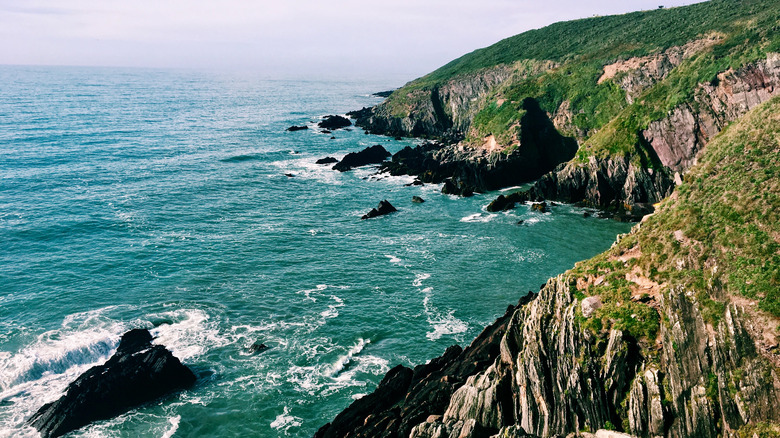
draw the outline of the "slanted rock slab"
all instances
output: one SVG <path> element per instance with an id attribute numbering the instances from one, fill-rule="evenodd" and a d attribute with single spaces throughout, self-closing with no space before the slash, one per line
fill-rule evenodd
<path id="1" fill-rule="evenodd" d="M 190 387 L 196 380 L 195 375 L 163 346 L 151 344 L 152 336 L 147 329 L 135 329 L 123 334 L 115 354 L 103 365 L 92 367 L 70 384 L 61 398 L 40 408 L 29 420 L 29 424 L 37 429 L 43 438 L 58 437 L 95 421 L 109 419 L 169 393 Z"/>

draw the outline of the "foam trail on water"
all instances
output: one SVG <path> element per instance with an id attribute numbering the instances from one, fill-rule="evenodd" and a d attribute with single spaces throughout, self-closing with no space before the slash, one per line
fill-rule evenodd
<path id="1" fill-rule="evenodd" d="M 333 378 L 334 377 L 338 376 L 352 361 L 354 357 L 362 352 L 366 345 L 370 343 L 369 339 L 360 338 L 355 346 L 349 349 L 346 355 L 338 359 L 334 365 L 330 374 Z"/>
<path id="2" fill-rule="evenodd" d="M 280 430 L 287 432 L 290 428 L 295 427 L 300 427 L 302 424 L 302 419 L 294 416 L 290 415 L 288 406 L 284 406 L 283 411 L 280 415 L 278 415 L 275 419 L 270 425 L 273 429 Z"/>
<path id="3" fill-rule="evenodd" d="M 169 418 L 168 421 L 171 425 L 169 429 L 165 431 L 161 438 L 172 438 L 178 429 L 180 423 L 181 417 L 180 415 L 176 415 L 176 416 Z"/>
<path id="4" fill-rule="evenodd" d="M 425 335 L 429 340 L 433 341 L 437 340 L 446 335 L 453 335 L 463 333 L 468 330 L 468 324 L 454 316 L 454 310 L 444 313 L 435 308 L 430 302 L 433 288 L 424 288 L 422 292 L 426 294 L 423 300 L 423 306 L 428 322 L 434 329 Z"/>

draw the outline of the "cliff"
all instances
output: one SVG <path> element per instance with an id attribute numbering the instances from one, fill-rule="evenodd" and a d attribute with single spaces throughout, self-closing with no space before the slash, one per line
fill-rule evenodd
<path id="1" fill-rule="evenodd" d="M 529 294 L 475 339 L 465 350 L 453 346 L 442 356 L 412 370 L 400 366 L 390 371 L 374 393 L 358 400 L 316 434 L 320 437 L 394 437 L 441 438 L 549 436 L 580 435 L 611 436 L 603 428 L 643 437 L 727 437 L 780 436 L 780 350 L 777 343 L 780 335 L 780 226 L 778 222 L 780 194 L 780 98 L 775 98 L 751 111 L 710 140 L 670 197 L 606 252 L 546 282 L 537 295 Z"/>
<path id="2" fill-rule="evenodd" d="M 436 182 L 449 178 L 463 193 L 492 190 L 541 179 L 528 196 L 579 203 L 615 210 L 631 209 L 634 204 L 655 204 L 669 194 L 709 140 L 728 124 L 778 92 L 780 36 L 775 30 L 780 2 L 775 0 L 740 2 L 715 0 L 690 6 L 566 22 L 527 32 L 464 56 L 395 91 L 381 104 L 352 113 L 357 125 L 377 134 L 419 137 L 439 140 L 440 148 L 424 147 L 403 156 L 404 163 L 390 168 L 390 172 L 423 175 Z"/>

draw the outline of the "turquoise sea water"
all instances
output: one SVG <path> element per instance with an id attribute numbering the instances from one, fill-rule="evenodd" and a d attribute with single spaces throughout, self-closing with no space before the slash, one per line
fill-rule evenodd
<path id="1" fill-rule="evenodd" d="M 269 80 L 249 74 L 107 69 L 0 67 L 0 437 L 37 436 L 24 422 L 41 404 L 54 400 L 79 373 L 108 359 L 124 330 L 146 326 L 200 377 L 193 389 L 75 432 L 72 436 L 181 437 L 309 436 L 357 397 L 372 390 L 390 366 L 423 363 L 454 343 L 465 345 L 511 303 L 576 262 L 601 252 L 630 225 L 582 216 L 582 209 L 561 204 L 545 215 L 524 208 L 491 215 L 483 209 L 496 193 L 461 199 L 440 194 L 438 186 L 404 187 L 412 178 L 374 176 L 371 167 L 341 174 L 313 162 L 380 143 L 393 153 L 411 142 L 366 135 L 359 129 L 335 132 L 335 140 L 315 129 L 290 133 L 284 128 L 377 103 L 370 93 L 401 85 L 392 79 L 354 82 Z M 364 222 L 358 218 L 385 198 L 400 212 Z M 255 355 L 246 348 L 256 341 L 272 347 Z M 423 204 L 410 203 L 413 194 L 427 199 Z"/>

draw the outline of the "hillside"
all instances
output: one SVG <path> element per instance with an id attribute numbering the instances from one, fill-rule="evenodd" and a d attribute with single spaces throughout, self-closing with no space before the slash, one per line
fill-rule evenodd
<path id="1" fill-rule="evenodd" d="M 317 437 L 512 437 L 581 434 L 603 429 L 622 431 L 641 437 L 780 437 L 780 347 L 780 226 L 777 213 L 780 205 L 780 96 L 760 106 L 728 127 L 710 142 L 670 197 L 604 254 L 581 263 L 545 284 L 540 291 L 520 300 L 464 350 L 454 346 L 442 356 L 412 370 L 399 366 L 391 370 L 374 393 L 357 401 L 317 433 Z"/>
<path id="2" fill-rule="evenodd" d="M 735 1 L 715 0 L 689 6 L 570 21 L 527 32 L 465 55 L 396 91 L 378 106 L 354 113 L 357 123 L 373 133 L 438 139 L 445 144 L 416 153 L 420 156 L 392 170 L 397 173 L 410 173 L 436 183 L 448 178 L 457 184 L 480 192 L 536 180 L 539 175 L 550 172 L 535 188 L 534 196 L 615 209 L 630 209 L 633 204 L 655 204 L 668 194 L 695 160 L 696 153 L 726 125 L 780 91 L 780 0 Z M 545 155 L 549 147 L 563 142 L 576 142 L 576 154 L 571 154 L 568 148 Z M 547 133 L 542 137 L 529 135 L 529 131 Z M 521 167 L 531 161 L 531 170 Z"/>

